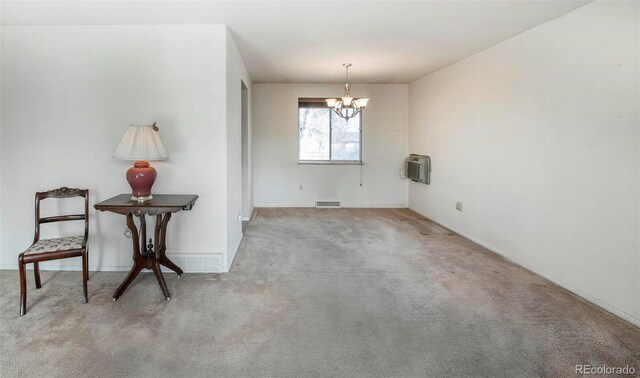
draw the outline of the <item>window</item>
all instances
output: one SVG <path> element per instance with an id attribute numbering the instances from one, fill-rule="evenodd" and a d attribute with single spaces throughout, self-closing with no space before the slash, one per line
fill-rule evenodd
<path id="1" fill-rule="evenodd" d="M 362 113 L 352 118 L 348 122 L 334 113 L 326 105 L 324 99 L 299 99 L 299 163 L 350 163 L 361 164 L 361 119 Z"/>

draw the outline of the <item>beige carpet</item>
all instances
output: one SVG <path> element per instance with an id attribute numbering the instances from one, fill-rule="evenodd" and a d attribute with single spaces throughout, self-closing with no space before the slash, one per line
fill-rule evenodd
<path id="1" fill-rule="evenodd" d="M 3 377 L 186 377 L 197 376 L 254 377 L 272 376 L 301 377 L 324 376 L 363 377 L 483 376 L 494 377 L 573 376 L 575 364 L 633 366 L 640 373 L 640 330 L 547 281 L 406 210 L 332 209 L 260 209 L 255 220 L 250 224 L 230 274 L 165 274 L 172 298 L 165 301 L 152 274 L 143 274 L 116 303 L 110 298 L 126 273 L 92 273 L 89 284 L 90 304 L 82 304 L 80 272 L 43 272 L 43 288 L 37 291 L 29 275 L 28 313 L 19 318 L 18 280 L 17 271 L 0 271 L 0 372 Z"/>

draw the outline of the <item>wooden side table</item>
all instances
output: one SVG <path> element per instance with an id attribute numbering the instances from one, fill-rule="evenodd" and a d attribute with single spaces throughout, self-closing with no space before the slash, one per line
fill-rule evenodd
<path id="1" fill-rule="evenodd" d="M 95 209 L 125 215 L 128 227 L 131 232 L 133 247 L 133 255 L 134 265 L 125 279 L 113 295 L 113 301 L 117 300 L 136 277 L 142 269 L 151 269 L 154 273 L 164 296 L 169 300 L 170 294 L 162 273 L 160 267 L 162 265 L 174 271 L 180 276 L 184 272 L 166 256 L 166 234 L 167 226 L 172 214 L 184 210 L 191 210 L 197 199 L 198 195 L 170 195 L 154 194 L 153 199 L 143 202 L 131 201 L 131 194 L 122 194 L 93 205 Z M 149 239 L 147 245 L 146 215 L 156 216 L 154 239 Z M 140 233 L 134 222 L 134 216 L 139 218 Z"/>

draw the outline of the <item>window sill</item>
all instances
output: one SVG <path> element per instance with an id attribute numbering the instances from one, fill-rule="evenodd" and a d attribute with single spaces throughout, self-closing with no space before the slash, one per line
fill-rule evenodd
<path id="1" fill-rule="evenodd" d="M 336 161 L 316 160 L 299 160 L 298 163 L 300 165 L 363 165 L 363 161 Z"/>

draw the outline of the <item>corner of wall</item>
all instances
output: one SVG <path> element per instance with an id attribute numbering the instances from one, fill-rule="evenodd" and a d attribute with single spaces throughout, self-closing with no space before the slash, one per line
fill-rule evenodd
<path id="1" fill-rule="evenodd" d="M 229 271 L 232 264 L 242 237 L 242 144 L 241 140 L 242 132 L 242 99 L 241 82 L 245 82 L 246 87 L 251 88 L 251 79 L 233 37 L 231 30 L 226 26 L 225 57 L 226 94 L 225 98 L 226 104 L 226 186 L 227 190 L 226 207 L 226 221 L 227 249 L 223 259 L 223 271 Z"/>

